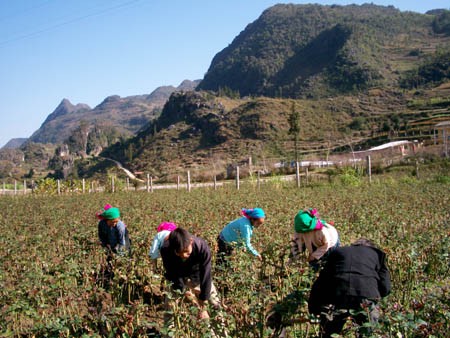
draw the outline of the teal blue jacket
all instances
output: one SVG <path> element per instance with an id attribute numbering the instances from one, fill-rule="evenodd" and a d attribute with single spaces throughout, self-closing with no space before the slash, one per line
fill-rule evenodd
<path id="1" fill-rule="evenodd" d="M 259 256 L 258 252 L 251 244 L 251 239 L 253 232 L 253 227 L 249 219 L 245 217 L 241 217 L 236 219 L 225 226 L 223 230 L 221 231 L 220 236 L 225 242 L 230 243 L 235 243 L 239 246 L 243 246 L 247 248 L 254 256 Z"/>

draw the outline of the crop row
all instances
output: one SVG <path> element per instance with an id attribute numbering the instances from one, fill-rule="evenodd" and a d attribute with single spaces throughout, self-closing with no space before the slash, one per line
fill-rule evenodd
<path id="1" fill-rule="evenodd" d="M 393 284 L 393 292 L 382 304 L 384 315 L 377 332 L 386 336 L 444 336 L 450 328 L 449 284 L 450 186 L 437 180 L 398 179 L 386 178 L 373 183 L 355 186 L 335 185 L 318 185 L 297 189 L 292 182 L 274 182 L 262 185 L 259 189 L 250 184 L 238 190 L 230 187 L 194 189 L 190 192 L 163 190 L 152 193 L 138 192 L 129 193 L 47 196 L 5 196 L 0 199 L 0 325 L 1 336 L 100 336 L 143 337 L 162 332 L 175 337 L 191 337 L 208 336 L 211 329 L 195 320 L 195 311 L 181 301 L 175 311 L 175 325 L 169 329 L 163 329 L 163 281 L 161 267 L 154 269 L 147 254 L 158 224 L 163 221 L 171 221 L 206 239 L 215 252 L 217 235 L 224 225 L 238 216 L 242 207 L 261 207 L 266 211 L 267 219 L 263 227 L 255 231 L 253 242 L 265 259 L 258 263 L 248 254 L 240 251 L 234 258 L 232 269 L 221 271 L 213 265 L 214 280 L 228 309 L 222 313 L 213 315 L 210 324 L 217 333 L 226 329 L 230 337 L 269 337 L 273 332 L 264 321 L 273 304 L 282 304 L 286 296 L 296 291 L 296 311 L 285 311 L 283 320 L 291 322 L 290 332 L 297 337 L 315 337 L 318 329 L 316 322 L 307 312 L 306 299 L 315 276 L 304 261 L 291 266 L 286 266 L 293 217 L 298 210 L 307 207 L 316 207 L 325 219 L 334 222 L 345 246 L 360 237 L 370 237 L 386 251 Z M 97 221 L 94 215 L 106 202 L 119 207 L 132 239 L 133 252 L 131 258 L 116 258 L 113 281 L 106 290 L 105 256 L 97 240 Z M 345 334 L 351 335 L 353 329 L 349 325 Z"/>

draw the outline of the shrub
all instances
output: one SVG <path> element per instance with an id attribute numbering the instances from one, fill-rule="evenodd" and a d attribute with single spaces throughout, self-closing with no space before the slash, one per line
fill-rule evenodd
<path id="1" fill-rule="evenodd" d="M 361 183 L 361 179 L 356 169 L 350 167 L 346 167 L 340 175 L 338 176 L 340 181 L 342 185 L 349 186 L 359 186 Z"/>

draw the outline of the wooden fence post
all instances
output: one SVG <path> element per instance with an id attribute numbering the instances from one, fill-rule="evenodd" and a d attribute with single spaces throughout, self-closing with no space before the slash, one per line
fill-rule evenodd
<path id="1" fill-rule="evenodd" d="M 150 178 L 150 191 L 153 192 L 153 180 L 151 175 Z"/>
<path id="2" fill-rule="evenodd" d="M 239 166 L 237 166 L 236 169 L 236 187 L 238 191 L 240 188 L 240 184 L 239 177 L 240 173 L 239 172 Z"/>
<path id="3" fill-rule="evenodd" d="M 214 177 L 214 190 L 217 190 L 217 179 L 215 174 Z"/>
<path id="4" fill-rule="evenodd" d="M 31 193 L 34 193 L 34 180 L 31 180 Z"/>
<path id="5" fill-rule="evenodd" d="M 190 174 L 190 172 L 188 169 L 187 174 L 187 189 L 189 193 L 191 190 Z"/>
<path id="6" fill-rule="evenodd" d="M 61 193 L 61 188 L 60 181 L 58 178 L 57 183 L 57 194 L 60 195 Z"/>
<path id="7" fill-rule="evenodd" d="M 298 161 L 296 161 L 296 176 L 297 188 L 300 188 L 301 184 L 300 177 L 300 170 L 299 168 L 300 166 Z"/>
<path id="8" fill-rule="evenodd" d="M 443 132 L 444 150 L 444 154 L 447 159 L 449 156 L 448 146 L 449 144 L 449 139 L 448 134 L 446 129 L 444 128 L 442 132 Z"/>
<path id="9" fill-rule="evenodd" d="M 372 182 L 371 177 L 371 158 L 369 154 L 367 157 L 367 171 L 369 179 L 369 183 L 371 183 Z"/>
<path id="10" fill-rule="evenodd" d="M 26 194 L 27 189 L 26 184 L 26 180 L 24 180 L 24 185 L 23 183 L 24 187 L 23 185 L 23 192 L 25 196 Z"/>
<path id="11" fill-rule="evenodd" d="M 129 179 L 127 176 L 126 181 L 126 190 L 128 193 L 129 189 Z"/>
<path id="12" fill-rule="evenodd" d="M 115 187 L 114 176 L 111 176 L 111 188 L 113 194 L 115 191 Z"/>
<path id="13" fill-rule="evenodd" d="M 17 193 L 17 182 L 15 179 L 14 184 L 14 195 L 18 194 Z"/>
<path id="14" fill-rule="evenodd" d="M 147 173 L 146 189 L 148 193 L 150 190 L 150 174 Z"/>
<path id="15" fill-rule="evenodd" d="M 180 177 L 181 176 L 177 175 L 177 190 L 181 189 L 180 188 Z"/>

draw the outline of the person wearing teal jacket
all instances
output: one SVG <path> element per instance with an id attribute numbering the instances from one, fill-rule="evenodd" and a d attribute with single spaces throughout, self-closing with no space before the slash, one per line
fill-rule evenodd
<path id="1" fill-rule="evenodd" d="M 253 234 L 253 229 L 260 227 L 265 221 L 265 214 L 262 208 L 254 208 L 252 209 L 242 209 L 241 211 L 242 217 L 234 220 L 226 225 L 218 236 L 218 246 L 217 263 L 220 265 L 226 262 L 227 257 L 231 255 L 235 247 L 243 247 L 260 260 L 263 259 L 259 253 L 251 244 L 251 238 Z"/>

